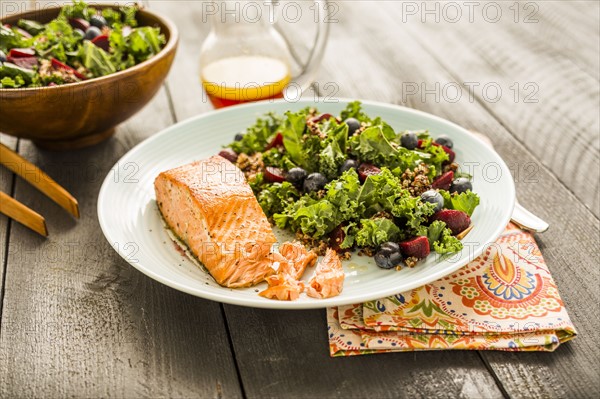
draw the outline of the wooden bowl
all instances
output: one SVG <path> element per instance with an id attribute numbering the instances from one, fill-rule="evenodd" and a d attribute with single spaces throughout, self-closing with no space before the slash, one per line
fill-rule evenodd
<path id="1" fill-rule="evenodd" d="M 113 135 L 116 126 L 137 112 L 152 99 L 159 89 L 171 66 L 178 42 L 178 33 L 174 24 L 169 20 L 150 11 L 143 9 L 138 12 L 137 17 L 140 26 L 158 26 L 166 39 L 166 43 L 160 52 L 148 60 L 125 70 L 109 75 L 70 84 L 49 87 L 10 89 L 0 89 L 0 132 L 31 140 L 37 145 L 48 149 L 61 150 L 80 148 L 96 144 Z M 60 6 L 18 14 L 4 19 L 1 23 L 16 24 L 18 20 L 23 18 L 45 23 L 57 17 Z M 112 6 L 94 4 L 94 8 L 108 8 Z"/>

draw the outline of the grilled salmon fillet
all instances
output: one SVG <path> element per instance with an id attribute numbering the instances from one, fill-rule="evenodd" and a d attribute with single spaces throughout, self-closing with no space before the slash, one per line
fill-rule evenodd
<path id="1" fill-rule="evenodd" d="M 220 285 L 235 288 L 255 285 L 274 273 L 278 263 L 271 252 L 271 247 L 277 240 L 265 215 L 255 197 L 242 172 L 233 164 L 217 155 L 206 159 L 198 161 L 160 173 L 154 183 L 158 207 L 167 225 L 178 238 L 186 244 L 193 255 L 201 262 Z"/>

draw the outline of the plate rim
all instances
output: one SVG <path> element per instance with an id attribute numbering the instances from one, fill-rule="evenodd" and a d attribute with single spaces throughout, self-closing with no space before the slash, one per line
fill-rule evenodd
<path id="1" fill-rule="evenodd" d="M 111 244 L 110 231 L 102 214 L 103 205 L 106 198 L 106 193 L 112 181 L 112 171 L 127 158 L 135 155 L 144 147 L 177 129 L 183 125 L 192 124 L 199 120 L 223 113 L 231 113 L 241 109 L 252 108 L 262 108 L 266 105 L 286 103 L 291 106 L 304 104 L 317 106 L 323 103 L 346 104 L 354 101 L 358 101 L 365 105 L 393 110 L 399 110 L 447 124 L 487 149 L 494 154 L 503 173 L 512 176 L 508 167 L 500 155 L 483 140 L 470 132 L 465 128 L 449 120 L 427 112 L 400 105 L 370 100 L 343 98 L 337 98 L 333 101 L 320 97 L 309 99 L 301 99 L 295 102 L 289 102 L 284 99 L 278 100 L 266 100 L 207 111 L 175 123 L 163 129 L 137 144 L 119 158 L 107 174 L 100 188 L 97 200 L 97 214 L 101 230 L 105 238 L 115 251 L 130 265 L 147 276 L 169 287 L 194 296 L 227 304 L 256 308 L 296 310 L 324 308 L 334 306 L 341 306 L 364 302 L 408 291 L 438 280 L 455 272 L 479 256 L 486 247 L 484 243 L 475 250 L 471 252 L 449 269 L 442 269 L 417 279 L 408 284 L 399 292 L 385 292 L 375 298 L 368 293 L 357 295 L 349 299 L 342 299 L 336 297 L 311 301 L 287 301 L 265 300 L 257 294 L 255 298 L 242 301 L 234 297 L 227 296 L 230 288 L 223 287 L 224 293 L 198 292 L 195 288 L 173 281 L 158 274 L 149 268 L 142 266 L 140 262 L 131 262 L 121 246 L 116 247 Z M 512 177 L 507 179 L 509 192 L 508 199 L 509 203 L 490 239 L 495 241 L 505 229 L 512 216 L 516 198 L 516 189 Z"/>

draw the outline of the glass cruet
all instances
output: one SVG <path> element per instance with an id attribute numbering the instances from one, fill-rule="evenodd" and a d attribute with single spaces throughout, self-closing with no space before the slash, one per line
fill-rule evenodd
<path id="1" fill-rule="evenodd" d="M 317 30 L 308 59 L 296 75 L 292 76 L 292 55 L 295 49 L 282 33 L 276 12 L 278 1 L 257 2 L 253 1 L 227 0 L 219 2 L 208 3 L 204 10 L 206 16 L 211 25 L 211 31 L 202 45 L 200 60 L 200 78 L 206 95 L 216 108 L 252 101 L 284 97 L 289 100 L 299 97 L 310 85 L 314 80 L 318 67 L 322 60 L 329 32 L 329 23 L 324 15 L 328 9 L 328 2 L 324 0 L 314 1 L 314 10 L 321 10 L 316 19 Z"/>

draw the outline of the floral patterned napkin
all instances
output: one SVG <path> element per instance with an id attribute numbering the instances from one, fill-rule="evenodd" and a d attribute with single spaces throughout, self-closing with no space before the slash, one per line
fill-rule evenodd
<path id="1" fill-rule="evenodd" d="M 562 343 L 574 338 L 576 331 L 567 313 L 554 282 L 532 235 L 509 223 L 503 234 L 479 257 L 453 274 L 428 285 L 390 297 L 359 304 L 328 309 L 327 313 L 330 351 L 331 356 L 345 356 L 396 351 L 455 349 L 521 351 L 553 351 Z"/>

